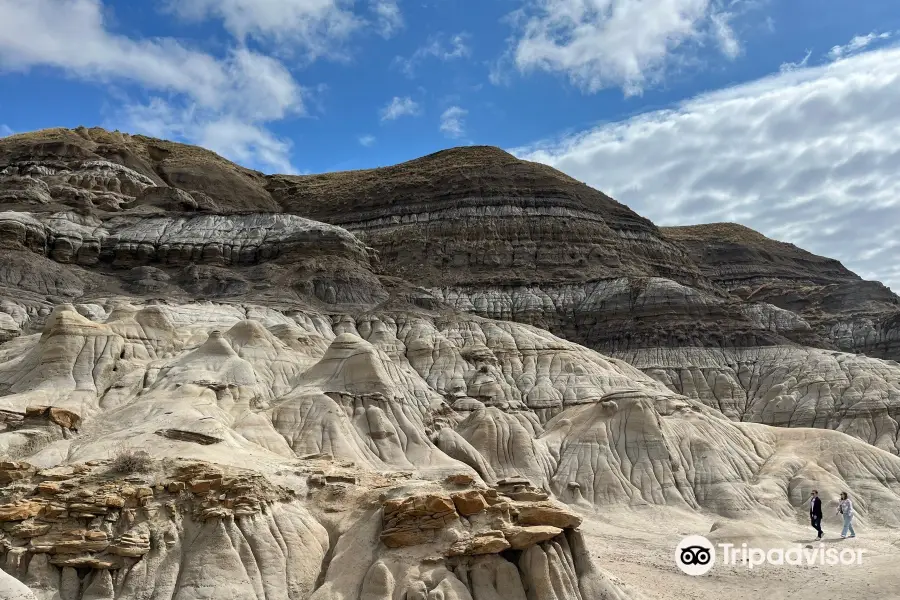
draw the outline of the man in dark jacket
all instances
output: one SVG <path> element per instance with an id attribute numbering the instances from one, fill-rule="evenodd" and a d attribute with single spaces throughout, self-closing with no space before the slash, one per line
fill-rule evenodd
<path id="1" fill-rule="evenodd" d="M 818 534 L 816 539 L 821 539 L 824 534 L 821 528 L 822 512 L 820 499 L 817 490 L 813 490 L 810 497 L 809 505 L 811 524 Z"/>

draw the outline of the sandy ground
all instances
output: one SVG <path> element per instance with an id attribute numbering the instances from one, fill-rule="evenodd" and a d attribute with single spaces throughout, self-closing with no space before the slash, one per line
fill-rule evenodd
<path id="1" fill-rule="evenodd" d="M 610 574 L 650 598 L 686 600 L 777 600 L 781 599 L 802 600 L 900 600 L 900 530 L 874 530 L 857 526 L 857 538 L 841 540 L 839 518 L 826 516 L 823 525 L 825 547 L 864 549 L 862 564 L 842 566 L 814 565 L 766 565 L 749 569 L 745 566 L 716 564 L 708 574 L 694 577 L 681 572 L 674 563 L 674 550 L 680 540 L 688 535 L 715 536 L 708 531 L 716 520 L 741 532 L 728 538 L 727 542 L 770 548 L 791 548 L 797 543 L 811 544 L 816 534 L 811 528 L 779 521 L 767 524 L 762 520 L 755 522 L 728 522 L 663 508 L 636 509 L 618 509 L 589 516 L 582 526 L 598 564 Z M 759 536 L 752 534 L 757 529 L 762 532 Z"/>

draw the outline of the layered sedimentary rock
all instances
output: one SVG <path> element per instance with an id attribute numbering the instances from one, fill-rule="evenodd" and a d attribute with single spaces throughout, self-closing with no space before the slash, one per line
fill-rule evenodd
<path id="1" fill-rule="evenodd" d="M 830 346 L 826 338 L 816 333 L 801 316 L 766 303 L 751 303 L 723 297 L 662 278 L 615 279 L 560 286 L 484 286 L 460 288 L 446 287 L 431 290 L 433 295 L 456 309 L 491 318 L 517 321 L 547 329 L 563 337 L 606 352 L 613 352 L 646 347 L 735 347 L 764 346 L 794 342 Z"/>
<path id="2" fill-rule="evenodd" d="M 0 302 L 0 340 L 42 329 L 57 302 L 76 302 L 76 311 L 89 317 L 97 313 L 90 299 L 111 294 L 183 298 L 227 298 L 323 308 L 390 306 L 400 309 L 455 310 L 535 325 L 593 348 L 635 358 L 647 348 L 670 348 L 664 363 L 690 369 L 678 357 L 695 355 L 683 348 L 718 348 L 725 352 L 775 348 L 799 365 L 806 353 L 795 344 L 848 351 L 871 350 L 875 356 L 893 357 L 895 296 L 877 283 L 864 282 L 838 264 L 733 225 L 658 229 L 613 200 L 545 166 L 522 162 L 494 148 L 455 149 L 384 169 L 303 177 L 263 176 L 235 166 L 203 150 L 138 136 L 83 129 L 46 131 L 7 138 L 0 145 L 8 211 L 0 214 L 0 243 L 6 251 L 0 274 L 5 296 Z M 288 214 L 259 213 L 222 215 L 237 210 L 289 211 L 347 226 L 375 247 L 370 249 L 345 230 Z M 771 419 L 759 411 L 742 411 L 740 419 L 806 424 L 810 419 Z M 224 184 L 243 191 L 242 202 L 223 192 Z M 385 274 L 404 276 L 431 289 L 417 288 Z M 893 420 L 893 397 L 887 395 L 885 412 Z M 40 202 L 33 202 L 37 188 L 48 190 Z M 738 380 L 728 394 L 741 396 Z M 843 426 L 819 417 L 811 422 Z"/>
<path id="3" fill-rule="evenodd" d="M 5 248 L 29 250 L 63 264 L 72 263 L 84 266 L 107 264 L 121 267 L 154 264 L 169 265 L 204 264 L 220 266 L 247 266 L 275 260 L 286 255 L 297 261 L 303 254 L 322 257 L 331 255 L 364 262 L 368 261 L 368 254 L 359 241 L 343 229 L 291 215 L 261 214 L 228 217 L 217 215 L 170 217 L 119 217 L 103 221 L 66 212 L 45 216 L 22 212 L 0 212 L 0 232 Z"/>
<path id="4" fill-rule="evenodd" d="M 768 239 L 739 226 L 658 229 L 615 201 L 545 166 L 520 161 L 495 148 L 453 149 L 389 168 L 305 177 L 273 176 L 267 188 L 284 208 L 352 230 L 382 255 L 385 272 L 419 284 L 453 306 L 493 318 L 507 318 L 551 329 L 555 333 L 605 352 L 653 346 L 734 346 L 777 345 L 786 341 L 894 358 L 900 356 L 896 323 L 900 299 L 877 282 L 865 282 L 838 263 Z M 779 327 L 775 322 L 793 321 L 789 327 Z"/>
<path id="5" fill-rule="evenodd" d="M 81 128 L 12 136 L 0 142 L 0 200 L 7 209 L 30 212 L 54 232 L 46 235 L 22 213 L 3 238 L 22 240 L 56 260 L 83 265 L 108 277 L 88 286 L 65 282 L 52 264 L 40 263 L 33 288 L 79 297 L 99 287 L 109 292 L 122 284 L 130 294 L 185 294 L 253 299 L 306 298 L 336 302 L 349 295 L 358 303 L 378 303 L 392 294 L 380 288 L 371 272 L 402 278 L 430 291 L 403 292 L 404 301 L 429 309 L 444 301 L 492 318 L 508 318 L 551 329 L 555 333 L 604 352 L 660 346 L 733 347 L 795 343 L 897 359 L 897 297 L 878 283 L 864 282 L 837 263 L 730 225 L 660 229 L 616 201 L 546 166 L 519 160 L 497 148 L 479 147 L 448 150 L 388 168 L 310 176 L 266 176 L 236 166 L 205 150 L 145 137 Z M 248 270 L 246 266 L 293 254 L 282 242 L 295 247 L 324 230 L 299 221 L 258 214 L 241 223 L 214 215 L 237 213 L 289 213 L 344 227 L 377 251 L 382 261 L 371 269 L 340 250 L 307 257 L 298 273 L 278 268 Z M 104 266 L 130 263 L 137 271 L 109 273 Z M 187 263 L 197 264 L 178 272 L 164 265 Z M 328 230 L 321 241 L 343 247 Z M 111 236 L 101 252 L 100 241 L 118 229 L 124 237 Z M 169 244 L 160 239 L 173 218 Z M 300 280 L 294 287 L 270 283 Z"/>
<path id="6" fill-rule="evenodd" d="M 860 352 L 880 358 L 900 358 L 900 297 L 879 282 L 864 281 L 837 261 L 812 254 L 793 245 L 770 239 L 756 232 L 736 224 L 712 224 L 696 226 L 664 228 L 663 235 L 686 248 L 705 276 L 738 297 L 751 302 L 766 302 L 800 315 L 839 349 L 849 352 Z"/>
<path id="7" fill-rule="evenodd" d="M 236 296 L 298 303 L 370 305 L 389 296 L 372 271 L 373 253 L 343 229 L 291 215 L 255 214 L 228 217 L 213 215 L 188 215 L 179 217 L 125 216 L 101 220 L 72 213 L 33 214 L 24 212 L 4 212 L 0 214 L 0 247 L 5 254 L 0 270 L 0 339 L 8 339 L 19 333 L 39 329 L 55 303 L 104 294 L 119 294 L 183 298 Z"/>
<path id="8" fill-rule="evenodd" d="M 386 568 L 399 587 L 442 591 L 464 600 L 497 593 L 492 572 L 501 572 L 525 594 L 541 585 L 557 585 L 561 600 L 615 587 L 590 562 L 575 531 L 582 518 L 538 493 L 539 501 L 524 500 L 515 486 L 486 487 L 475 470 L 441 452 L 430 437 L 459 419 L 397 350 L 401 343 L 377 323 L 338 321 L 334 325 L 313 314 L 296 319 L 263 308 L 222 306 L 131 309 L 113 305 L 103 324 L 90 321 L 70 308 L 59 308 L 31 353 L 18 362 L 32 366 L 4 399 L 4 454 L 24 459 L 0 464 L 4 485 L 0 505 L 3 569 L 28 584 L 39 597 L 133 598 L 152 588 L 159 597 L 190 597 L 198 593 L 277 598 L 382 598 L 379 573 Z M 372 510 L 384 513 L 378 541 L 362 554 L 370 563 L 358 571 L 327 568 L 344 543 L 369 548 L 365 535 Z M 528 561 L 512 562 L 498 554 L 509 548 L 550 557 L 558 578 L 548 584 Z M 417 488 L 444 486 L 444 490 L 424 493 L 423 511 L 399 514 L 396 508 L 419 504 Z M 311 448 L 314 438 L 302 432 L 312 426 L 330 436 L 331 444 Z M 144 448 L 146 464 L 140 467 L 123 451 Z M 30 410 L 36 399 L 72 409 Z M 440 560 L 433 559 L 435 536 L 448 541 Z M 318 417 L 304 407 L 310 395 L 318 395 Z M 410 467 L 422 475 L 434 474 L 433 484 L 410 477 Z M 443 502 L 447 518 L 436 520 L 430 511 Z M 364 330 L 372 343 L 338 329 Z M 503 547 L 479 543 L 499 533 Z M 85 355 L 85 344 L 111 351 Z M 243 319 L 247 311 L 261 310 L 258 321 Z M 157 335 L 146 334 L 155 314 Z M 213 462 L 183 461 L 186 454 Z M 52 347 L 62 351 L 51 358 L 43 351 Z M 382 500 L 384 492 L 406 499 Z M 408 548 L 405 554 L 395 555 L 391 548 Z"/>
<path id="9" fill-rule="evenodd" d="M 687 259 L 682 249 L 664 239 L 653 224 L 611 198 L 551 168 L 521 160 L 493 147 L 476 147 L 447 150 L 395 166 L 371 170 L 302 177 L 272 176 L 267 187 L 283 209 L 339 225 L 357 233 L 379 250 L 391 273 L 432 287 L 441 283 L 457 285 L 515 281 L 580 281 L 616 275 L 661 276 L 693 281 L 699 279 L 698 269 Z"/>
<path id="10" fill-rule="evenodd" d="M 304 177 L 263 176 L 198 148 L 95 129 L 45 131 L 0 139 L 0 591 L 30 600 L 186 600 L 196 598 L 351 600 L 623 600 L 642 596 L 605 571 L 602 557 L 588 552 L 584 522 L 611 505 L 796 524 L 806 520 L 806 493 L 816 486 L 830 504 L 835 490 L 852 489 L 859 522 L 868 527 L 900 527 L 900 364 L 894 362 L 893 294 L 858 279 L 838 264 L 731 229 L 697 230 L 661 230 L 619 203 L 549 168 L 488 148 L 455 149 L 385 169 Z M 870 351 L 886 360 L 841 351 Z"/>
<path id="11" fill-rule="evenodd" d="M 144 199 L 147 206 L 173 210 L 210 209 L 220 212 L 253 211 L 278 211 L 279 207 L 265 190 L 265 180 L 262 174 L 242 168 L 204 149 L 147 137 L 82 127 L 74 130 L 57 128 L 4 138 L 0 144 L 0 172 L 4 179 L 0 191 L 0 201 L 17 210 L 75 208 L 87 212 L 115 212 L 129 208 L 136 198 Z M 186 193 L 147 193 L 148 188 L 176 188 Z"/>
<path id="12" fill-rule="evenodd" d="M 272 176 L 268 189 L 285 209 L 347 228 L 379 252 L 383 272 L 410 281 L 429 290 L 432 296 L 456 308 L 492 318 L 511 319 L 545 328 L 574 341 L 605 351 L 654 345 L 687 336 L 699 338 L 696 343 L 722 346 L 777 343 L 785 338 L 747 320 L 738 306 L 706 279 L 682 248 L 666 239 L 653 224 L 607 196 L 548 167 L 519 160 L 496 148 L 453 149 L 384 169 L 303 177 Z M 435 300 L 420 298 L 426 307 Z M 691 325 L 679 328 L 679 319 Z"/>

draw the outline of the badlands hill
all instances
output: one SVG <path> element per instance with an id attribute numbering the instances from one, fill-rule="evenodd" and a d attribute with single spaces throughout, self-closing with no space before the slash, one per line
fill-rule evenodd
<path id="1" fill-rule="evenodd" d="M 660 229 L 615 200 L 554 170 L 487 147 L 448 150 L 389 168 L 301 177 L 263 174 L 239 167 L 206 150 L 140 136 L 82 128 L 49 130 L 0 139 L 0 595 L 43 600 L 191 600 L 204 598 L 350 600 L 580 600 L 668 597 L 644 577 L 620 578 L 596 549 L 605 532 L 603 514 L 664 514 L 666 522 L 716 522 L 720 532 L 743 523 L 779 523 L 782 530 L 803 526 L 807 492 L 817 486 L 831 507 L 839 489 L 854 490 L 861 526 L 874 530 L 900 527 L 900 314 L 897 295 L 838 264 L 732 224 Z"/>

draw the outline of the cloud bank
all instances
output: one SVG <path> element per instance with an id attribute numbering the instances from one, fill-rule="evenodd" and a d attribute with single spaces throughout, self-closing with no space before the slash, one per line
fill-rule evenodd
<path id="1" fill-rule="evenodd" d="M 660 80 L 667 69 L 684 57 L 686 52 L 703 45 L 716 46 L 728 59 L 737 56 L 742 49 L 731 23 L 739 10 L 752 7 L 752 2 L 736 0 L 727 3 L 717 0 L 527 0 L 521 9 L 509 16 L 516 31 L 508 58 L 522 73 L 537 70 L 564 74 L 573 83 L 589 93 L 610 87 L 621 87 L 627 95 L 639 94 L 645 87 Z M 494 82 L 503 79 L 496 70 L 492 75 Z"/>
<path id="2" fill-rule="evenodd" d="M 549 164 L 613 196 L 661 225 L 730 221 L 742 223 L 769 236 L 839 260 L 866 279 L 878 279 L 900 292 L 900 117 L 900 48 L 892 47 L 860 53 L 829 64 L 812 67 L 799 66 L 764 79 L 696 97 L 673 108 L 641 114 L 622 121 L 602 124 L 577 134 L 512 150 L 520 157 Z"/>
<path id="3" fill-rule="evenodd" d="M 107 7 L 99 0 L 0 0 L 0 72 L 23 72 L 38 67 L 59 69 L 74 78 L 102 84 L 132 85 L 142 99 L 126 101 L 121 111 L 111 117 L 113 126 L 202 145 L 243 164 L 265 170 L 294 171 L 290 161 L 290 142 L 273 134 L 268 127 L 274 122 L 306 114 L 306 102 L 312 92 L 299 84 L 280 56 L 301 57 L 306 63 L 321 56 L 339 55 L 346 40 L 370 23 L 385 35 L 402 26 L 402 18 L 395 0 L 373 0 L 363 16 L 352 13 L 353 2 L 341 0 L 183 0 L 163 5 L 167 10 L 181 18 L 192 20 L 217 19 L 233 37 L 234 45 L 217 54 L 197 49 L 171 37 L 135 38 L 113 32 L 106 21 Z M 249 49 L 247 39 L 276 49 L 272 55 Z"/>

